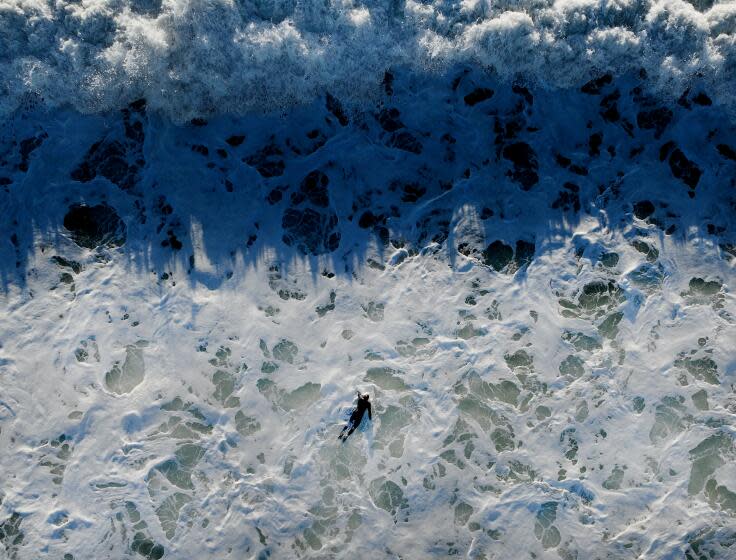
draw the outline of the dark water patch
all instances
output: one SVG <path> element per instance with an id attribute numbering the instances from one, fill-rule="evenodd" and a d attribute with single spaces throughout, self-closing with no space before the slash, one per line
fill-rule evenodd
<path id="1" fill-rule="evenodd" d="M 73 240 L 79 246 L 92 249 L 102 246 L 116 247 L 124 244 L 126 239 L 126 227 L 114 209 L 106 204 L 91 206 L 80 204 L 71 205 L 64 218 L 64 227 L 70 231 Z"/>

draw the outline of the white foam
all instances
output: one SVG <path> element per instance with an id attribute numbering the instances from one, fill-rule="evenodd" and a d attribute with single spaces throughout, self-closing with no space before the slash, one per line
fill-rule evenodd
<path id="1" fill-rule="evenodd" d="M 0 114 L 7 114 L 30 99 L 42 98 L 50 106 L 68 105 L 86 113 L 116 109 L 140 97 L 178 121 L 220 113 L 246 113 L 309 101 L 326 90 L 344 98 L 363 99 L 376 91 L 387 68 L 402 66 L 421 72 L 439 70 L 453 64 L 479 64 L 507 79 L 518 75 L 554 87 L 578 86 L 605 71 L 617 74 L 646 69 L 655 90 L 676 97 L 695 78 L 705 83 L 714 101 L 733 110 L 736 105 L 736 2 L 717 3 L 703 13 L 685 1 L 599 0 L 499 2 L 471 0 L 456 4 L 439 0 L 428 2 L 407 1 L 355 2 L 349 0 L 261 1 L 138 0 L 58 1 L 6 0 L 0 7 Z"/>

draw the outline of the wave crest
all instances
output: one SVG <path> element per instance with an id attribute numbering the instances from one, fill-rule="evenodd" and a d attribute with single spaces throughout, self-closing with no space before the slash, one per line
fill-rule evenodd
<path id="1" fill-rule="evenodd" d="M 575 87 L 604 72 L 618 74 L 645 69 L 654 91 L 677 97 L 694 79 L 706 86 L 715 102 L 734 112 L 736 85 L 736 3 L 715 3 L 708 0 L 647 2 L 643 0 L 503 1 L 476 0 L 450 1 L 381 0 L 366 2 L 347 0 L 109 0 L 95 1 L 7 0 L 0 5 L 0 113 L 9 114 L 26 100 L 41 97 L 49 106 L 70 106 L 85 113 L 112 110 L 144 96 L 150 105 L 178 121 L 225 112 L 239 113 L 272 109 L 307 101 L 326 90 L 356 101 L 376 93 L 385 69 L 404 66 L 418 72 L 440 71 L 455 64 L 479 64 L 505 78 L 519 77 L 551 87 Z"/>

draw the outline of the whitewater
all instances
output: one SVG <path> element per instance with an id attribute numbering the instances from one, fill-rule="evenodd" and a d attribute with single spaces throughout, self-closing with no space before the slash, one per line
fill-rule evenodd
<path id="1" fill-rule="evenodd" d="M 666 1 L 375 2 L 144 0 L 0 0 L 0 559 L 427 559 L 736 559 L 736 104 L 736 2 Z M 343 444 L 337 437 L 355 404 L 356 391 L 370 393 L 374 414 Z"/>
<path id="2" fill-rule="evenodd" d="M 241 114 L 303 104 L 327 90 L 341 98 L 358 102 L 376 97 L 382 74 L 390 67 L 407 66 L 416 72 L 439 72 L 458 64 L 479 65 L 506 79 L 520 75 L 549 88 L 576 86 L 605 71 L 618 75 L 643 68 L 649 75 L 647 86 L 665 96 L 679 95 L 695 77 L 706 82 L 712 99 L 734 115 L 736 83 L 736 3 L 731 1 L 563 0 L 488 1 L 342 0 L 72 0 L 4 0 L 0 6 L 0 115 L 39 100 L 53 106 L 69 106 L 86 113 L 113 110 L 140 98 L 178 122 L 224 112 Z"/>

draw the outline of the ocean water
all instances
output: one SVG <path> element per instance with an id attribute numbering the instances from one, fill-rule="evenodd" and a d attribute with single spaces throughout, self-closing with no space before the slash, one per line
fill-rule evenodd
<path id="1" fill-rule="evenodd" d="M 733 2 L 535 1 L 512 2 L 0 1 L 0 559 L 347 559 L 351 558 L 736 559 L 736 128 L 734 121 L 736 6 Z M 358 392 L 370 392 L 374 414 L 343 444 L 337 439 Z"/>

